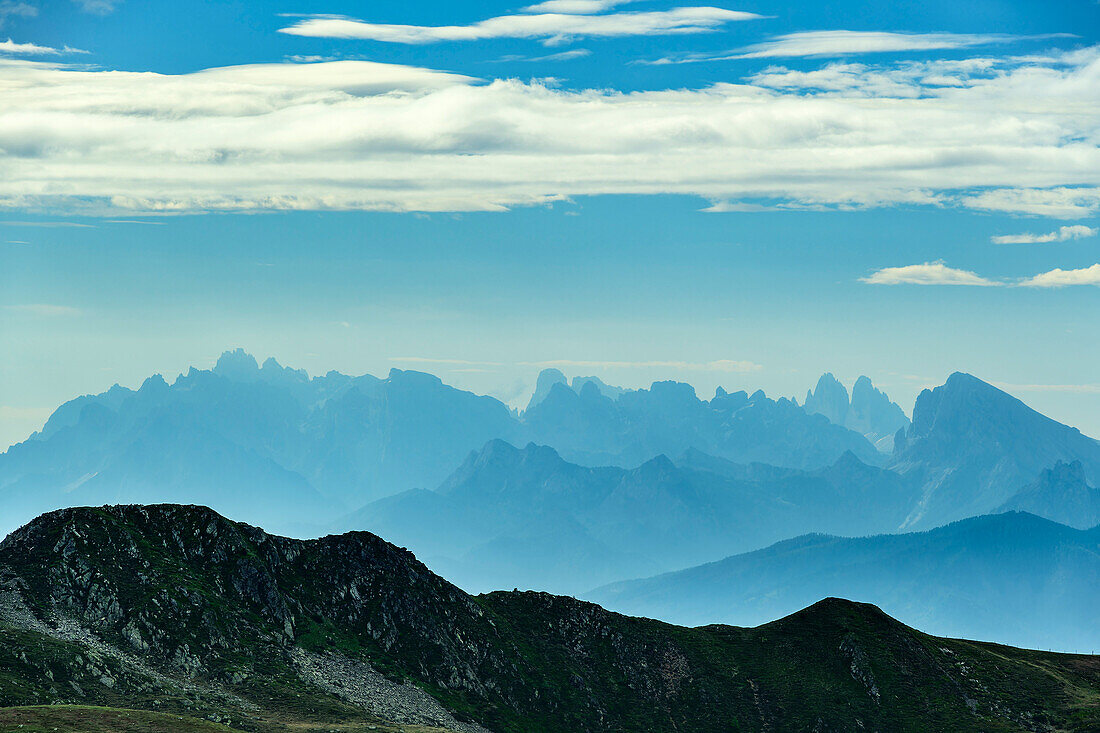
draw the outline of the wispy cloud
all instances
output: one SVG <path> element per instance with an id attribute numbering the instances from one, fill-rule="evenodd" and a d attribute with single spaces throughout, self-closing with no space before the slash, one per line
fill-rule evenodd
<path id="1" fill-rule="evenodd" d="M 499 362 L 481 361 L 475 361 L 460 359 L 409 356 L 402 357 L 390 357 L 390 361 L 398 363 L 412 363 L 435 364 L 457 366 L 470 366 L 474 367 L 483 366 L 503 366 L 504 364 Z"/>
<path id="2" fill-rule="evenodd" d="M 0 221 L 0 226 L 20 226 L 44 228 L 95 228 L 94 224 L 60 221 Z"/>
<path id="3" fill-rule="evenodd" d="M 992 236 L 991 241 L 997 244 L 1023 244 L 1061 242 L 1094 236 L 1098 233 L 1098 229 L 1082 225 L 1075 225 L 1071 226 L 1062 226 L 1058 230 L 1044 234 L 1035 234 L 1029 233 L 1010 235 Z"/>
<path id="4" fill-rule="evenodd" d="M 831 57 L 877 53 L 960 49 L 1018 41 L 1020 37 L 1001 34 L 910 33 L 831 30 L 827 31 L 806 31 L 777 36 L 767 41 L 720 54 L 690 55 L 677 59 L 666 59 L 665 62 L 681 62 L 760 58 L 806 57 Z"/>
<path id="5" fill-rule="evenodd" d="M 1084 394 L 1100 394 L 1100 384 L 1018 384 L 993 381 L 991 384 L 1006 391 L 1045 392 L 1058 392 Z"/>
<path id="6" fill-rule="evenodd" d="M 968 208 L 1009 213 L 1023 213 L 1059 219 L 1077 219 L 1091 216 L 1100 210 L 1100 187 L 1090 186 L 1069 187 L 1061 186 L 1053 186 L 1049 188 L 1021 187 L 1015 188 L 1005 188 L 1001 187 L 964 197 L 963 202 Z"/>
<path id="7" fill-rule="evenodd" d="M 1066 270 L 1058 268 L 1036 275 L 1021 282 L 1020 285 L 1024 287 L 1041 288 L 1058 288 L 1070 286 L 1085 285 L 1100 286 L 1100 263 L 1085 268 Z"/>
<path id="8" fill-rule="evenodd" d="M 763 366 L 750 361 L 736 360 L 719 360 L 704 362 L 670 361 L 615 361 L 593 360 L 565 360 L 518 362 L 519 366 L 532 366 L 541 368 L 560 367 L 571 367 L 613 369 L 640 369 L 661 368 L 694 371 L 740 373 L 759 371 Z"/>
<path id="9" fill-rule="evenodd" d="M 51 47 L 38 45 L 31 43 L 17 43 L 9 39 L 5 41 L 0 41 L 0 54 L 21 55 L 43 55 L 80 54 L 87 53 L 87 51 L 66 46 L 60 49 Z"/>
<path id="10" fill-rule="evenodd" d="M 549 44 L 576 38 L 629 36 L 656 34 L 686 34 L 712 31 L 731 22 L 759 19 L 761 15 L 712 7 L 685 7 L 658 11 L 587 14 L 552 12 L 498 16 L 468 25 L 426 26 L 372 23 L 352 18 L 329 16 L 306 17 L 279 31 L 286 34 L 313 37 L 369 40 L 407 44 L 423 44 L 447 41 L 468 41 L 501 38 L 520 38 L 541 39 Z"/>
<path id="11" fill-rule="evenodd" d="M 579 48 L 550 54 L 535 56 L 513 55 L 505 56 L 496 60 L 499 62 L 553 62 L 573 60 L 579 58 L 590 56 L 592 52 L 587 49 Z"/>
<path id="12" fill-rule="evenodd" d="M 32 4 L 18 0 L 0 0 L 0 27 L 4 26 L 9 18 L 16 17 L 21 17 L 25 18 L 37 16 L 38 10 L 36 6 Z"/>
<path id="13" fill-rule="evenodd" d="M 78 5 L 83 12 L 99 15 L 107 15 L 115 11 L 122 2 L 122 0 L 73 0 L 74 4 Z"/>
<path id="14" fill-rule="evenodd" d="M 429 69 L 350 60 L 315 64 L 280 63 L 220 68 L 178 75 L 108 71 L 25 60 L 0 59 L 0 149 L 4 150 L 5 175 L 0 178 L 0 210 L 54 211 L 125 218 L 135 214 L 279 210 L 493 211 L 599 194 L 692 194 L 729 210 L 757 200 L 779 208 L 851 208 L 910 204 L 1038 214 L 1068 219 L 1100 210 L 1100 83 L 1100 49 L 1092 48 L 1042 63 L 991 59 L 893 64 L 831 64 L 811 70 L 773 68 L 739 83 L 687 89 L 623 92 L 601 89 L 570 89 L 512 79 L 487 81 Z"/>
<path id="15" fill-rule="evenodd" d="M 522 8 L 522 12 L 529 13 L 554 13 L 577 14 L 588 14 L 601 13 L 621 5 L 636 1 L 637 0 L 548 0 Z"/>
<path id="16" fill-rule="evenodd" d="M 672 361 L 655 360 L 647 361 L 573 360 L 568 359 L 541 361 L 527 361 L 509 362 L 477 361 L 449 358 L 417 357 L 391 357 L 391 361 L 399 363 L 415 363 L 434 364 L 463 367 L 495 367 L 514 366 L 544 368 L 565 367 L 611 369 L 646 369 L 659 368 L 680 370 L 739 373 L 757 371 L 763 367 L 751 361 L 735 360 L 719 360 L 704 362 Z"/>
<path id="17" fill-rule="evenodd" d="M 973 272 L 949 267 L 940 261 L 914 265 L 884 268 L 860 280 L 868 284 L 887 285 L 911 284 L 920 285 L 953 285 L 976 286 L 994 286 L 1003 284 L 982 277 Z"/>
<path id="18" fill-rule="evenodd" d="M 50 304 L 20 304 L 3 306 L 4 310 L 38 316 L 47 317 L 76 316 L 82 313 L 80 309 L 62 305 Z"/>

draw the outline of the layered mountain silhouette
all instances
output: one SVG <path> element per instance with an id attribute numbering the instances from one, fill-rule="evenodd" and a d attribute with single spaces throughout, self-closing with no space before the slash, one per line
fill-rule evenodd
<path id="1" fill-rule="evenodd" d="M 193 369 L 170 384 L 156 374 L 135 391 L 116 386 L 102 394 L 77 398 L 59 407 L 38 434 L 0 455 L 0 534 L 41 512 L 60 506 L 113 502 L 202 501 L 230 515 L 300 534 L 314 532 L 324 523 L 375 499 L 410 489 L 437 487 L 469 454 L 492 439 L 553 445 L 573 463 L 635 467 L 661 454 L 676 455 L 691 447 L 738 462 L 758 461 L 812 470 L 834 463 L 849 450 L 866 463 L 882 460 L 862 435 L 807 414 L 787 400 L 772 401 L 762 394 L 718 394 L 711 402 L 699 400 L 689 385 L 661 381 L 648 390 L 622 391 L 591 377 L 574 378 L 572 387 L 545 372 L 539 384 L 548 394 L 521 416 L 498 400 L 449 387 L 433 375 L 393 369 L 384 380 L 369 375 L 351 377 L 335 372 L 314 378 L 269 359 L 260 366 L 253 357 L 240 350 L 224 353 L 212 370 Z"/>
<path id="2" fill-rule="evenodd" d="M 856 538 L 810 535 L 781 542 L 767 548 L 657 577 L 613 584 L 590 592 L 584 596 L 622 613 L 644 615 L 686 625 L 717 623 L 751 625 L 792 612 L 814 599 L 830 595 L 863 599 L 904 621 L 940 635 L 979 638 L 1009 644 L 1066 650 L 1100 651 L 1100 627 L 1096 622 L 1096 609 L 1100 607 L 1100 526 L 1083 532 L 1027 513 L 1014 512 L 968 519 L 926 532 Z"/>
<path id="3" fill-rule="evenodd" d="M 824 415 L 832 422 L 862 434 L 880 450 L 887 453 L 892 452 L 894 437 L 898 430 L 905 428 L 911 423 L 900 407 L 882 392 L 876 389 L 868 377 L 860 376 L 854 384 L 850 401 L 847 389 L 830 373 L 825 373 L 819 380 L 813 391 L 808 391 L 803 407 L 808 413 Z"/>
<path id="4" fill-rule="evenodd" d="M 1100 490 L 1088 485 L 1081 461 L 1066 463 L 1059 461 L 1055 466 L 1042 472 L 1036 481 L 1026 486 L 1000 507 L 998 511 L 1020 511 L 1029 512 L 1078 529 L 1086 529 L 1100 525 Z"/>
<path id="5" fill-rule="evenodd" d="M 433 573 L 408 552 L 364 532 L 307 541 L 290 540 L 230 521 L 201 506 L 133 506 L 68 509 L 42 516 L 0 544 L 0 706 L 34 706 L 3 710 L 5 729 L 49 730 L 36 722 L 64 720 L 69 730 L 159 730 L 333 731 L 346 730 L 548 731 L 757 731 L 944 730 L 956 731 L 1095 730 L 1098 724 L 1097 657 L 1052 654 L 928 636 L 898 622 L 871 605 L 829 598 L 783 619 L 752 629 L 716 626 L 692 629 L 620 615 L 575 599 L 534 592 L 497 592 L 473 598 Z M 198 725 L 196 717 L 222 723 Z"/>
<path id="6" fill-rule="evenodd" d="M 811 469 L 829 465 L 849 451 L 868 464 L 882 463 L 882 456 L 862 435 L 835 424 L 820 415 L 809 415 L 790 399 L 769 400 L 762 391 L 728 393 L 719 388 L 713 400 L 700 400 L 691 385 L 667 381 L 654 383 L 649 389 L 626 392 L 613 399 L 605 395 L 594 381 L 586 381 L 577 392 L 559 381 L 551 385 L 548 395 L 525 413 L 524 420 L 533 441 L 552 446 L 566 459 L 586 465 L 637 465 L 660 454 L 675 455 L 692 448 L 739 463 L 758 462 L 792 468 Z"/>
<path id="7" fill-rule="evenodd" d="M 907 521 L 907 527 L 926 528 L 996 510 L 1055 463 L 1079 461 L 1085 478 L 1095 485 L 1100 477 L 1100 442 L 1038 413 L 1019 400 L 969 374 L 955 373 L 940 387 L 922 392 L 916 401 L 912 424 L 895 437 L 895 451 L 887 467 L 921 485 L 922 497 Z"/>
<path id="8" fill-rule="evenodd" d="M 521 450 L 503 441 L 492 441 L 475 453 L 435 491 L 413 490 L 374 502 L 341 521 L 336 529 L 368 529 L 409 547 L 433 566 L 467 589 L 520 586 L 575 593 L 601 582 L 686 566 L 809 531 L 863 534 L 895 530 L 918 498 L 915 490 L 896 474 L 865 464 L 848 452 L 829 467 L 808 471 L 757 464 L 741 465 L 691 449 L 674 462 L 662 454 L 637 468 L 585 467 L 567 462 L 552 448 L 530 444 Z"/>

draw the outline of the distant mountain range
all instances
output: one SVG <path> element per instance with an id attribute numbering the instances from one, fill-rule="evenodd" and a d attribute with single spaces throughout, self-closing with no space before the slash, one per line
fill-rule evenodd
<path id="1" fill-rule="evenodd" d="M 285 539 L 230 521 L 203 507 L 133 506 L 61 510 L 41 517 L 0 543 L 0 705 L 4 730 L 115 730 L 232 731 L 436 730 L 469 733 L 638 731 L 712 733 L 731 731 L 1095 731 L 1100 725 L 1097 657 L 1062 655 L 929 636 L 900 623 L 873 606 L 830 598 L 783 619 L 752 629 L 714 626 L 692 629 L 620 615 L 572 598 L 533 592 L 499 592 L 472 597 L 429 571 L 409 553 L 365 532 L 308 541 Z"/>
<path id="2" fill-rule="evenodd" d="M 314 378 L 269 359 L 260 366 L 253 357 L 239 350 L 224 353 L 212 370 L 193 369 L 170 384 L 156 374 L 135 391 L 117 386 L 99 395 L 79 397 L 59 407 L 40 432 L 0 456 L 0 534 L 50 508 L 78 504 L 167 501 L 204 502 L 232 516 L 300 534 L 312 532 L 334 518 L 378 498 L 410 489 L 437 487 L 470 453 L 493 439 L 551 445 L 573 463 L 635 467 L 661 454 L 676 455 L 692 447 L 737 462 L 757 461 L 811 470 L 830 465 L 848 450 L 870 464 L 883 459 L 862 435 L 808 414 L 789 400 L 770 400 L 762 393 L 719 393 L 710 401 L 699 400 L 689 385 L 660 381 L 647 390 L 627 391 L 607 386 L 591 376 L 574 380 L 572 388 L 548 374 L 539 380 L 548 393 L 521 416 L 496 399 L 456 389 L 425 373 L 392 370 L 386 380 L 370 376 L 351 377 L 334 372 Z"/>
<path id="3" fill-rule="evenodd" d="M 409 547 L 436 569 L 471 591 L 514 586 L 575 594 L 601 582 L 682 567 L 753 548 L 808 531 L 862 534 L 896 530 L 918 497 L 914 488 L 896 474 L 865 464 L 849 452 L 826 468 L 808 471 L 757 464 L 743 465 L 690 450 L 674 461 L 662 455 L 634 469 L 585 467 L 567 462 L 552 448 L 531 444 L 520 450 L 503 441 L 492 441 L 475 453 L 435 491 L 413 490 L 374 502 L 337 523 L 335 530 L 368 529 Z"/>
<path id="4" fill-rule="evenodd" d="M 1097 517 L 1100 443 L 1033 411 L 1015 398 L 970 375 L 958 374 L 917 398 L 911 425 L 897 406 L 862 376 L 849 393 L 834 377 L 825 374 L 802 406 L 792 400 L 720 389 L 706 401 L 688 384 L 656 381 L 649 389 L 623 390 L 591 377 L 566 378 L 558 371 L 543 371 L 529 408 L 520 414 L 493 398 L 454 389 L 428 373 L 394 370 L 384 379 L 331 373 L 317 377 L 236 351 L 224 353 L 212 370 L 191 370 L 171 383 L 153 375 L 137 391 L 118 387 L 58 407 L 40 433 L 0 455 L 0 536 L 42 512 L 66 505 L 198 501 L 228 515 L 303 537 L 339 530 L 373 530 L 414 549 L 428 564 L 468 589 L 524 587 L 575 594 L 611 582 L 683 569 L 808 533 L 857 536 L 923 529 L 994 512 L 1023 510 L 1086 530 Z M 930 595 L 949 614 L 951 597 Z M 877 450 L 885 446 L 895 425 L 893 453 Z"/>
<path id="5" fill-rule="evenodd" d="M 808 535 L 690 569 L 650 578 L 611 584 L 583 595 L 619 612 L 648 616 L 685 625 L 712 623 L 752 625 L 790 613 L 815 599 L 831 595 L 863 599 L 906 622 L 940 635 L 984 639 L 1009 644 L 1074 651 L 1100 651 L 1100 626 L 1096 620 L 1100 601 L 1100 527 L 1080 531 L 1026 513 L 1015 512 L 968 519 L 926 532 L 856 538 Z"/>

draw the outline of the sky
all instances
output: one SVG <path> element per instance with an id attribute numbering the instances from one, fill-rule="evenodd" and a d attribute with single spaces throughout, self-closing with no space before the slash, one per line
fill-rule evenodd
<path id="1" fill-rule="evenodd" d="M 1100 437 L 1100 4 L 1094 0 L 933 2 L 784 2 L 553 0 L 539 4 L 0 0 L 0 447 L 25 439 L 67 398 L 213 364 L 220 352 L 237 347 L 311 372 L 385 373 L 392 367 L 434 372 L 449 383 L 523 406 L 542 367 L 631 387 L 666 378 L 690 382 L 707 398 L 717 386 L 801 397 L 825 370 L 849 384 L 864 373 L 909 411 L 918 392 L 964 370 L 1003 388 L 1050 416 Z"/>

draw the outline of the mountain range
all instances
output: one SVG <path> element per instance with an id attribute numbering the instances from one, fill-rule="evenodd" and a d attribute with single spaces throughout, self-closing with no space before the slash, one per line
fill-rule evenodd
<path id="1" fill-rule="evenodd" d="M 1096 609 L 1100 607 L 1100 527 L 1080 531 L 1027 513 L 1012 512 L 968 519 L 925 532 L 853 538 L 811 534 L 780 542 L 767 548 L 657 577 L 616 583 L 585 593 L 584 597 L 624 613 L 644 615 L 680 624 L 721 623 L 752 625 L 785 615 L 825 596 L 860 598 L 909 623 L 940 635 L 982 639 L 1023 646 L 1087 651 L 1100 650 L 1100 627 L 1096 622 Z"/>
<path id="2" fill-rule="evenodd" d="M 808 472 L 759 464 L 742 465 L 690 449 L 674 461 L 662 454 L 634 469 L 581 466 L 567 462 L 553 448 L 530 444 L 522 450 L 498 439 L 473 454 L 435 491 L 413 490 L 374 502 L 338 522 L 335 530 L 367 529 L 407 546 L 435 568 L 469 591 L 505 587 L 537 588 L 575 594 L 602 582 L 685 567 L 735 552 L 752 549 L 808 531 L 866 534 L 897 529 L 917 498 L 917 492 L 898 475 L 863 463 L 849 452 L 827 467 Z"/>
<path id="3" fill-rule="evenodd" d="M 622 390 L 589 376 L 567 381 L 561 372 L 544 372 L 528 409 L 519 413 L 495 399 L 456 389 L 429 374 L 394 369 L 385 379 L 331 373 L 317 377 L 236 351 L 224 353 L 212 370 L 193 369 L 170 383 L 155 375 L 135 390 L 120 387 L 67 402 L 56 410 L 39 433 L 0 454 L 0 536 L 48 509 L 85 504 L 201 502 L 229 516 L 298 536 L 319 536 L 332 531 L 372 530 L 415 550 L 429 566 L 471 591 L 516 587 L 576 594 L 610 583 L 690 568 L 808 534 L 856 537 L 926 530 L 990 513 L 1020 510 L 1086 531 L 1098 521 L 1099 442 L 1032 410 L 1017 399 L 971 375 L 959 373 L 918 396 L 909 425 L 897 406 L 863 377 L 848 391 L 831 375 L 823 376 L 805 403 L 720 389 L 706 401 L 688 384 L 656 381 L 648 389 Z M 904 620 L 956 634 L 931 611 L 894 606 L 892 592 L 882 592 L 882 604 Z M 1002 621 L 978 614 L 990 625 L 960 628 L 968 635 L 1001 640 Z M 1033 637 L 1063 647 L 1069 630 L 1053 620 Z M 930 592 L 947 620 L 956 617 L 950 596 Z M 950 533 L 928 536 L 951 558 Z M 889 430 L 898 425 L 891 454 L 880 451 Z M 734 610 L 717 604 L 698 623 Z M 782 607 L 784 614 L 816 599 L 807 596 Z M 1019 602 L 1036 603 L 1031 585 Z M 990 566 L 989 572 L 1012 574 L 1012 568 Z"/>
<path id="4" fill-rule="evenodd" d="M 155 374 L 134 391 L 117 385 L 104 393 L 76 398 L 58 407 L 40 432 L 0 454 L 0 533 L 48 509 L 75 504 L 171 501 L 206 503 L 232 516 L 298 533 L 315 532 L 327 522 L 370 501 L 405 490 L 437 487 L 470 453 L 493 439 L 551 445 L 575 464 L 635 467 L 661 454 L 675 455 L 693 447 L 730 460 L 811 469 L 830 465 L 848 450 L 870 464 L 884 459 L 862 435 L 805 412 L 789 400 L 720 391 L 712 401 L 698 400 L 691 385 L 660 381 L 647 390 L 616 390 L 591 377 L 574 380 L 574 388 L 544 376 L 549 393 L 521 415 L 498 400 L 445 386 L 435 375 L 393 369 L 385 380 L 368 375 L 353 377 L 334 372 L 312 378 L 269 359 L 261 365 L 241 350 L 224 353 L 211 370 L 192 369 L 170 384 Z"/>
<path id="5" fill-rule="evenodd" d="M 224 519 L 207 508 L 164 505 L 65 509 L 40 517 L 0 542 L 0 721 L 12 728 L 82 730 L 250 730 L 258 733 L 386 730 L 589 732 L 613 730 L 678 731 L 984 731 L 1095 730 L 1100 723 L 1100 660 L 928 636 L 896 621 L 874 606 L 831 598 L 760 628 L 713 626 L 691 629 L 615 614 L 588 602 L 536 592 L 498 592 L 472 597 L 429 571 L 409 553 L 365 532 L 308 541 L 290 540 Z"/>

